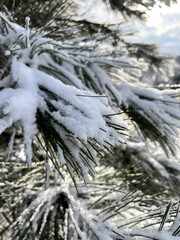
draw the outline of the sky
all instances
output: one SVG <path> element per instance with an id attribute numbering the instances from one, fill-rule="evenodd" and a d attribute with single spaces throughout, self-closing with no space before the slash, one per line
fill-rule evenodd
<path id="1" fill-rule="evenodd" d="M 133 41 L 143 42 L 156 43 L 160 46 L 160 50 L 164 53 L 180 55 L 180 0 L 177 0 L 178 4 L 172 4 L 171 8 L 162 4 L 160 9 L 158 6 L 149 11 L 147 20 L 146 24 L 141 23 L 138 21 L 134 21 L 129 25 L 130 29 L 136 30 L 135 35 L 129 38 Z M 95 19 L 96 22 L 102 22 L 106 23 L 111 22 L 118 22 L 122 17 L 118 18 L 118 15 L 114 15 L 114 14 L 107 5 L 103 4 L 102 1 L 91 0 L 85 1 L 80 0 L 76 0 L 81 6 L 79 16 L 86 8 L 86 16 L 93 21 Z M 96 11 L 94 11 L 94 6 L 96 6 Z"/>
<path id="2" fill-rule="evenodd" d="M 144 26 L 140 23 L 136 25 L 138 32 L 135 33 L 136 37 L 132 38 L 138 41 L 158 43 L 160 45 L 160 49 L 165 53 L 176 53 L 174 54 L 180 55 L 180 1 L 177 2 L 179 3 L 175 4 L 174 4 L 170 7 L 164 6 L 160 8 L 158 7 L 155 8 L 149 12 L 149 16 L 145 26 Z"/>

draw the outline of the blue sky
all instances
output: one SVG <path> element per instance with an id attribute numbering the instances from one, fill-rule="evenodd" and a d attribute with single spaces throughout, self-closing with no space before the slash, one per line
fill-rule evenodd
<path id="1" fill-rule="evenodd" d="M 144 42 L 151 42 L 158 43 L 160 46 L 161 50 L 165 53 L 172 53 L 179 54 L 180 56 L 180 1 L 178 1 L 178 4 L 175 4 L 169 8 L 170 7 L 165 7 L 165 6 L 161 8 L 156 7 L 155 9 L 149 12 L 149 17 L 145 26 L 141 24 L 136 24 L 138 31 L 133 39 Z"/>

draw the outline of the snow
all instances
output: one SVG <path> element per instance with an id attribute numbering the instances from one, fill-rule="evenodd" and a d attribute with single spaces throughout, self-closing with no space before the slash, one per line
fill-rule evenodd
<path id="1" fill-rule="evenodd" d="M 8 145 L 7 158 L 7 162 L 10 158 L 10 156 L 13 150 L 14 141 L 16 133 L 16 128 L 13 128 L 12 134 L 9 142 Z"/>
<path id="2" fill-rule="evenodd" d="M 41 111 L 42 115 L 47 112 L 52 120 L 53 127 L 64 141 L 74 159 L 74 164 L 79 166 L 87 182 L 88 180 L 89 166 L 92 174 L 94 166 L 99 164 L 97 153 L 102 146 L 111 152 L 111 146 L 115 146 L 120 143 L 125 143 L 127 138 L 127 125 L 116 113 L 109 105 L 113 105 L 117 107 L 124 105 L 127 109 L 132 106 L 141 116 L 149 121 L 155 128 L 158 126 L 159 133 L 163 136 L 168 136 L 169 143 L 175 150 L 174 145 L 178 137 L 180 124 L 179 102 L 160 91 L 152 89 L 139 88 L 132 85 L 119 84 L 113 79 L 112 83 L 103 66 L 126 67 L 134 67 L 134 63 L 127 62 L 125 58 L 121 58 L 116 61 L 109 57 L 100 57 L 94 53 L 90 53 L 80 51 L 78 46 L 74 47 L 73 51 L 69 51 L 72 47 L 67 44 L 63 46 L 63 42 L 57 42 L 49 38 L 43 38 L 39 35 L 31 37 L 29 26 L 29 17 L 25 19 L 26 24 L 24 28 L 12 23 L 1 13 L 1 21 L 7 23 L 8 32 L 0 37 L 0 43 L 5 44 L 9 41 L 9 49 L 5 51 L 11 63 L 11 73 L 3 79 L 0 84 L 3 89 L 0 93 L 0 107 L 2 110 L 2 117 L 0 120 L 0 133 L 10 126 L 19 121 L 22 127 L 24 136 L 25 152 L 29 168 L 32 163 L 32 143 L 37 133 L 37 111 Z M 149 164 L 158 169 L 160 173 L 168 178 L 168 174 L 161 164 L 154 160 L 154 158 L 148 158 Z M 62 147 L 57 144 L 57 148 L 59 157 L 59 163 L 63 165 L 67 163 L 68 158 Z M 88 149 L 88 155 L 93 161 L 89 159 L 88 164 L 85 163 L 80 150 L 87 151 L 86 146 Z M 46 90 L 56 95 L 56 97 L 50 97 Z M 95 150 L 92 144 L 92 140 L 97 143 Z M 50 110 L 47 103 L 51 104 L 54 110 Z M 117 131 L 113 126 L 119 126 L 121 130 Z M 87 73 L 87 80 L 84 76 L 83 72 Z M 68 169 L 72 168 L 69 164 Z"/>
<path id="3" fill-rule="evenodd" d="M 151 239 L 166 240 L 176 240 L 179 238 L 176 236 L 172 236 L 172 234 L 167 231 L 163 231 L 159 232 L 155 231 L 151 230 L 153 231 L 147 231 L 146 229 L 146 232 L 141 230 L 140 228 L 137 232 L 137 229 L 136 231 L 132 231 L 130 235 L 132 236 L 136 236 L 138 237 L 137 240 L 139 237 L 143 237 L 143 239 Z"/>
<path id="4" fill-rule="evenodd" d="M 25 28 L 20 27 L 16 24 L 11 23 L 5 16 L 1 14 L 1 21 L 7 22 L 9 28 L 7 34 L 0 37 L 1 44 L 10 41 L 8 53 L 11 63 L 11 70 L 10 75 L 1 80 L 1 87 L 4 87 L 0 94 L 0 105 L 3 115 L 0 121 L 0 133 L 10 126 L 19 121 L 22 127 L 24 136 L 25 152 L 27 159 L 28 166 L 31 167 L 32 157 L 32 143 L 35 137 L 38 132 L 36 118 L 37 111 L 41 111 L 42 115 L 47 112 L 52 120 L 54 128 L 64 141 L 74 159 L 75 164 L 79 166 L 87 182 L 88 180 L 89 166 L 91 169 L 91 173 L 94 173 L 94 164 L 99 165 L 97 154 L 101 146 L 111 151 L 111 146 L 115 146 L 120 143 L 125 143 L 127 138 L 127 125 L 116 113 L 109 105 L 121 106 L 122 104 L 127 108 L 132 106 L 155 127 L 159 126 L 159 131 L 163 137 L 168 135 L 170 145 L 174 144 L 179 134 L 177 129 L 180 125 L 179 121 L 180 117 L 178 102 L 160 91 L 135 87 L 133 85 L 119 84 L 113 80 L 112 83 L 102 66 L 114 66 L 120 68 L 124 66 L 131 67 L 131 63 L 126 63 L 126 60 L 122 58 L 116 61 L 111 58 L 96 57 L 94 53 L 88 56 L 86 52 L 80 52 L 78 47 L 73 51 L 68 50 L 72 48 L 67 45 L 63 46 L 62 42 L 57 42 L 51 39 L 33 35 L 32 39 L 29 27 L 30 18 L 26 18 L 26 24 Z M 59 144 L 57 146 L 60 164 L 67 164 L 67 155 Z M 152 165 L 157 167 L 163 176 L 168 177 L 167 173 L 161 164 L 148 157 Z M 89 160 L 87 165 L 82 157 L 82 153 L 80 149 L 87 151 L 85 147 L 88 147 L 88 156 L 94 160 Z M 85 71 L 88 76 L 86 80 L 83 76 L 82 71 Z M 55 95 L 57 97 L 50 97 L 46 90 Z M 92 140 L 97 143 L 96 148 L 92 147 Z M 54 110 L 50 110 L 47 103 L 51 104 Z M 119 126 L 121 130 L 117 131 L 113 126 Z M 23 48 L 23 43 L 28 43 Z M 73 166 L 68 165 L 69 169 Z"/>
<path id="5" fill-rule="evenodd" d="M 91 239 L 90 236 L 97 235 L 100 239 L 107 240 L 113 240 L 115 235 L 111 230 L 111 229 L 115 230 L 114 225 L 107 221 L 108 222 L 103 223 L 101 219 L 96 216 L 92 211 L 87 210 L 86 206 L 81 201 L 77 200 L 76 195 L 73 191 L 69 191 L 67 183 L 62 183 L 62 187 L 52 187 L 46 190 L 41 189 L 34 198 L 32 202 L 11 226 L 11 228 L 18 227 L 22 231 L 28 227 L 28 231 L 25 233 L 26 239 L 28 236 L 28 234 L 33 233 L 38 234 L 42 232 L 48 219 L 49 214 L 51 213 L 51 218 L 55 217 L 58 211 L 57 206 L 59 202 L 59 197 L 63 195 L 67 199 L 68 203 L 68 208 L 63 210 L 67 211 L 66 212 L 66 217 L 68 214 L 68 226 L 65 226 L 71 231 L 67 233 L 74 236 L 73 240 L 77 239 L 75 233 L 78 232 L 78 234 L 83 240 Z M 34 195 L 30 191 L 26 191 L 26 195 Z M 87 226 L 91 231 L 85 231 Z M 39 226 L 40 218 L 43 221 Z M 14 237 L 19 233 L 14 232 Z M 40 226 L 40 232 L 37 227 Z M 67 232 L 66 228 L 64 232 Z M 117 233 L 119 231 L 116 229 Z M 81 224 L 83 221 L 83 225 Z"/>
<path id="6" fill-rule="evenodd" d="M 161 136 L 169 138 L 169 143 L 175 154 L 176 150 L 177 150 L 175 145 L 178 141 L 180 122 L 179 101 L 174 99 L 160 91 L 152 89 L 146 89 L 129 85 L 124 84 L 118 85 L 116 83 L 116 86 L 122 94 L 122 103 L 127 110 L 131 107 L 144 119 L 145 119 L 153 125 L 156 130 L 157 128 Z"/>
<path id="7" fill-rule="evenodd" d="M 27 48 L 31 47 L 30 46 L 29 37 L 30 39 L 30 31 L 29 27 L 30 19 L 31 18 L 27 17 L 25 19 L 26 27 L 25 25 L 26 29 L 26 38 Z"/>
<path id="8" fill-rule="evenodd" d="M 1 132 L 15 123 L 19 121 L 23 129 L 25 150 L 28 166 L 31 167 L 32 161 L 32 143 L 37 132 L 38 134 L 36 118 L 37 111 L 41 111 L 44 115 L 46 111 L 52 119 L 52 123 L 54 128 L 63 139 L 70 152 L 74 156 L 74 160 L 81 170 L 87 182 L 88 180 L 89 166 L 93 174 L 94 163 L 99 164 L 97 154 L 90 143 L 92 139 L 101 145 L 110 150 L 111 146 L 126 142 L 126 135 L 127 124 L 118 116 L 113 115 L 115 112 L 108 107 L 108 101 L 107 97 L 90 92 L 83 84 L 81 80 L 75 74 L 75 66 L 81 66 L 82 56 L 79 63 L 74 61 L 72 56 L 70 57 L 66 50 L 62 49 L 62 43 L 55 42 L 50 39 L 44 39 L 39 36 L 35 36 L 31 39 L 30 34 L 29 23 L 30 19 L 26 17 L 26 27 L 22 28 L 15 24 L 11 24 L 4 15 L 1 15 L 2 19 L 10 25 L 7 26 L 12 26 L 8 32 L 6 37 L 0 38 L 5 44 L 6 40 L 10 38 L 9 52 L 8 52 L 11 62 L 11 71 L 9 77 L 5 77 L 2 81 L 1 86 L 5 88 L 0 92 L 0 106 L 4 115 L 0 122 L 0 128 Z M 118 97 L 118 93 L 110 82 L 104 71 L 92 64 L 92 74 L 91 78 L 95 77 L 94 82 L 99 80 L 99 88 L 103 93 L 106 86 L 113 91 Z M 89 154 L 95 159 L 86 164 L 82 157 L 81 149 L 87 151 L 84 145 L 88 147 Z M 60 163 L 67 164 L 67 157 L 60 145 L 57 146 Z M 53 53 L 55 57 L 62 59 L 62 66 L 53 60 L 47 49 Z M 39 66 L 43 66 L 58 74 L 53 76 L 48 72 L 40 70 Z M 46 91 L 42 89 L 46 89 L 57 97 L 51 99 Z M 116 125 L 121 127 L 121 131 L 117 132 L 114 128 Z M 54 107 L 53 111 L 49 109 L 47 102 Z M 77 145 L 75 145 L 71 138 L 75 139 Z M 70 134 L 69 139 L 67 134 Z"/>
<path id="9" fill-rule="evenodd" d="M 66 164 L 66 162 L 64 158 L 63 152 L 59 146 L 57 147 L 58 149 L 59 160 L 62 165 Z"/>

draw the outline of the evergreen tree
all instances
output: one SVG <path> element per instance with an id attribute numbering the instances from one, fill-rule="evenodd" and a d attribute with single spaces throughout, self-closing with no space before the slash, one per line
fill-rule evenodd
<path id="1" fill-rule="evenodd" d="M 80 16 L 77 15 L 77 8 L 85 1 L 45 0 L 3 0 L 0 9 L 0 133 L 1 144 L 0 173 L 0 217 L 1 221 L 0 232 L 1 239 L 39 239 L 93 240 L 128 239 L 143 239 L 164 240 L 179 239 L 180 231 L 178 194 L 180 165 L 177 156 L 179 149 L 178 130 L 180 126 L 179 91 L 178 85 L 168 85 L 148 86 L 142 83 L 143 75 L 149 69 L 153 69 L 154 74 L 161 76 L 161 83 L 167 83 L 168 75 L 173 69 L 172 59 L 159 53 L 156 46 L 149 44 L 132 43 L 126 40 L 122 24 L 103 24 L 90 20 L 85 13 Z M 152 7 L 158 2 L 163 2 L 169 6 L 172 1 L 112 1 L 103 1 L 110 5 L 112 9 L 121 13 L 125 21 L 135 17 L 142 20 L 148 8 Z"/>

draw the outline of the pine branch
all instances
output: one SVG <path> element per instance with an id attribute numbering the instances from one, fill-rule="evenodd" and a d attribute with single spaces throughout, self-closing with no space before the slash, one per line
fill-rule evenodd
<path id="1" fill-rule="evenodd" d="M 120 1 L 116 0 L 102 0 L 106 2 L 106 3 L 110 3 L 110 5 L 113 10 L 117 10 L 123 14 L 125 18 L 128 17 L 132 18 L 133 16 L 142 20 L 145 18 L 146 10 L 152 8 L 157 4 L 160 2 L 162 4 L 169 6 L 173 3 L 177 3 L 177 1 L 175 0 L 172 1 L 168 0 L 163 0 L 159 1 L 153 0 L 143 1 L 145 0 L 140 1 L 138 0 L 128 1 L 124 0 Z M 139 9 L 140 6 L 142 10 L 133 10 L 135 9 Z"/>

